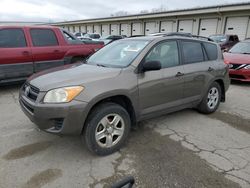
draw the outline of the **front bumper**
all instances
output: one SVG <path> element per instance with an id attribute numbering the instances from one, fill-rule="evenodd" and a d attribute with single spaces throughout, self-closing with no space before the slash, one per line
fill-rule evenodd
<path id="1" fill-rule="evenodd" d="M 236 70 L 230 69 L 229 71 L 229 75 L 231 79 L 236 80 L 248 82 L 250 81 L 250 70 L 246 70 L 248 69 L 244 70 L 244 69 Z"/>
<path id="2" fill-rule="evenodd" d="M 29 119 L 37 125 L 40 129 L 50 133 L 59 134 L 76 135 L 76 134 L 80 135 L 82 131 L 85 120 L 87 114 L 86 109 L 88 103 L 74 100 L 69 103 L 55 104 L 46 104 L 37 102 L 39 98 L 42 99 L 41 95 L 45 94 L 40 93 L 36 102 L 27 97 L 21 89 L 19 97 L 19 102 L 21 107 L 23 111 Z"/>

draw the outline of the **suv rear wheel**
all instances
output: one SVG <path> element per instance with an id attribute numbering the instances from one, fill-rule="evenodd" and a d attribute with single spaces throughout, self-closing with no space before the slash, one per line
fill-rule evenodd
<path id="1" fill-rule="evenodd" d="M 130 130 L 131 124 L 130 116 L 126 110 L 121 106 L 117 104 L 113 103 L 103 103 L 95 108 L 91 113 L 87 121 L 85 129 L 84 136 L 88 149 L 93 152 L 99 155 L 107 155 L 112 153 L 120 149 L 124 144 L 128 136 Z"/>
<path id="2" fill-rule="evenodd" d="M 216 111 L 220 103 L 221 99 L 221 89 L 220 85 L 216 82 L 215 82 L 211 84 L 206 94 L 202 100 L 199 106 L 198 105 L 198 110 L 202 113 L 203 113 L 207 114 L 212 113 Z"/>

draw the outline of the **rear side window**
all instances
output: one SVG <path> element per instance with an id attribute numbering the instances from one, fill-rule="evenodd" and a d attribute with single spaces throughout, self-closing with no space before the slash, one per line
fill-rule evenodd
<path id="1" fill-rule="evenodd" d="M 193 63 L 200 62 L 204 61 L 204 57 L 202 48 L 201 43 L 197 42 L 186 41 L 182 41 L 182 48 L 183 54 L 184 64 L 189 64 Z"/>
<path id="2" fill-rule="evenodd" d="M 217 45 L 209 43 L 203 43 L 204 47 L 208 57 L 208 60 L 216 60 L 218 57 L 218 52 Z"/>
<path id="3" fill-rule="evenodd" d="M 32 41 L 33 45 L 38 47 L 45 46 L 57 46 L 58 44 L 58 43 L 55 33 L 50 29 L 31 29 L 30 31 L 32 39 Z"/>
<path id="4" fill-rule="evenodd" d="M 1 29 L 0 32 L 0 48 L 14 48 L 25 47 L 27 46 L 25 37 L 24 33 L 22 29 Z"/>

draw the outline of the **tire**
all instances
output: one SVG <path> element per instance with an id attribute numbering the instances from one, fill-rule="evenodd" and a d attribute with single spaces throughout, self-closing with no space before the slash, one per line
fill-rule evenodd
<path id="1" fill-rule="evenodd" d="M 213 82 L 210 86 L 208 90 L 202 100 L 198 107 L 198 111 L 205 114 L 209 114 L 215 112 L 219 106 L 221 99 L 221 89 L 220 85 L 216 82 Z"/>
<path id="2" fill-rule="evenodd" d="M 114 103 L 109 102 L 101 104 L 94 108 L 94 109 L 89 116 L 85 125 L 85 129 L 82 137 L 84 137 L 87 148 L 92 152 L 98 155 L 103 156 L 108 155 L 115 152 L 121 148 L 125 143 L 128 137 L 130 131 L 131 125 L 131 120 L 129 115 L 127 111 L 123 107 L 119 105 Z"/>

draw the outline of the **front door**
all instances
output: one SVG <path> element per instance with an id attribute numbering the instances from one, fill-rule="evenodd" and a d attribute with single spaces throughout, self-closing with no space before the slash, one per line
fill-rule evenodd
<path id="1" fill-rule="evenodd" d="M 178 46 L 176 41 L 165 41 L 161 42 L 151 49 L 151 50 L 145 58 L 144 61 L 158 61 L 162 64 L 162 69 L 157 71 L 149 71 L 138 75 L 139 99 L 141 114 L 143 116 L 156 111 L 160 111 L 164 112 L 164 110 L 176 107 L 182 104 L 184 81 L 182 76 L 183 74 L 183 68 L 179 62 L 179 57 Z"/>

